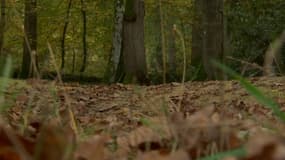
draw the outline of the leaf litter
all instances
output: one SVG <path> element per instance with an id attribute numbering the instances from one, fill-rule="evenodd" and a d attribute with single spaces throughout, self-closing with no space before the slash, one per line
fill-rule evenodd
<path id="1" fill-rule="evenodd" d="M 41 80 L 28 80 L 26 86 L 17 82 L 9 85 L 4 93 L 5 103 L 9 104 L 9 109 L 1 112 L 0 143 L 0 160 L 38 159 L 49 160 L 55 159 L 78 160 L 115 160 L 119 159 L 150 160 L 204 160 L 208 159 L 239 160 L 280 160 L 285 159 L 285 151 L 284 124 L 275 117 L 269 109 L 261 105 L 242 88 L 237 81 L 223 81 L 193 82 L 185 83 L 182 92 L 180 83 L 174 83 L 152 86 L 142 86 L 115 84 L 109 85 L 80 85 L 76 83 L 70 83 L 61 85 Z M 270 96 L 284 109 L 284 77 L 276 78 L 255 78 L 249 79 L 252 83 L 260 88 Z M 79 129 L 79 132 L 75 131 L 70 124 L 70 116 L 66 110 L 69 103 Z"/>

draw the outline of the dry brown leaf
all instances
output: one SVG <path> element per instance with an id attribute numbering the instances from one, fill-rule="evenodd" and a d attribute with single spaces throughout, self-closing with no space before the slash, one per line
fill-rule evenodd
<path id="1" fill-rule="evenodd" d="M 72 159 L 75 142 L 75 136 L 71 128 L 64 128 L 57 126 L 49 125 L 45 125 L 40 128 L 40 131 L 36 139 L 36 145 L 35 152 L 41 160 L 50 160 L 59 159 L 68 160 Z"/>
<path id="2" fill-rule="evenodd" d="M 33 153 L 35 142 L 29 139 L 25 138 L 6 128 L 0 128 L 0 159 L 3 160 L 20 160 L 25 157 L 25 158 L 29 158 Z"/>
<path id="3" fill-rule="evenodd" d="M 179 150 L 177 151 L 165 153 L 160 151 L 153 151 L 145 153 L 141 153 L 137 156 L 136 160 L 190 160 L 189 156 L 188 156 L 187 152 L 186 152 L 183 150 Z"/>
<path id="4" fill-rule="evenodd" d="M 233 130 L 228 124 L 224 124 L 220 122 L 220 117 L 217 112 L 214 112 L 214 107 L 209 107 L 203 109 L 184 119 L 182 114 L 177 113 L 173 115 L 170 122 L 172 122 L 172 129 L 175 136 L 178 141 L 180 146 L 188 151 L 192 158 L 196 158 L 201 156 L 205 156 L 217 152 L 235 148 L 241 145 L 241 141 L 237 137 Z"/>
<path id="5" fill-rule="evenodd" d="M 285 159 L 285 139 L 281 137 L 267 134 L 261 133 L 259 134 L 253 136 L 255 137 L 251 137 L 247 145 L 247 150 L 248 154 L 246 158 L 242 159 L 243 160 L 281 160 Z"/>
<path id="6" fill-rule="evenodd" d="M 76 160 L 107 160 L 110 155 L 110 154 L 105 146 L 107 145 L 105 144 L 111 140 L 111 139 L 109 136 L 105 135 L 96 135 L 80 143 L 75 153 Z"/>

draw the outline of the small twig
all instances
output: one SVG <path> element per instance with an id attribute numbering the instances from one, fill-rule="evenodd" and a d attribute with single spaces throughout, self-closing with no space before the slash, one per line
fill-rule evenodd
<path id="1" fill-rule="evenodd" d="M 227 56 L 226 58 L 230 60 L 236 61 L 242 64 L 250 66 L 253 68 L 258 69 L 262 71 L 264 70 L 263 67 L 255 63 L 251 63 L 247 61 L 236 58 L 230 57 L 232 56 Z"/>

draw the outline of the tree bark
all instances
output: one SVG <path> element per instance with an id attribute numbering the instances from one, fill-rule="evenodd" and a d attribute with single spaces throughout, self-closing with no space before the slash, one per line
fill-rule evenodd
<path id="1" fill-rule="evenodd" d="M 127 11 L 126 9 L 127 16 L 126 14 L 124 15 L 123 32 L 123 55 L 124 69 L 126 73 L 126 77 L 128 82 L 132 82 L 137 81 L 140 83 L 146 83 L 147 79 L 146 58 L 145 54 L 144 37 L 144 14 L 145 16 L 144 0 L 127 0 L 126 2 L 126 6 L 130 5 L 131 6 L 125 8 L 130 9 L 134 11 Z"/>
<path id="2" fill-rule="evenodd" d="M 86 5 L 84 0 L 81 0 L 82 9 L 81 7 L 81 9 L 83 21 L 83 31 L 82 35 L 83 51 L 83 60 L 82 65 L 80 71 L 80 72 L 84 72 L 87 64 L 86 65 L 87 61 L 86 63 L 87 59 L 87 42 L 86 38 L 87 30 L 87 22 L 86 9 Z"/>
<path id="3" fill-rule="evenodd" d="M 24 78 L 39 76 L 37 69 L 37 19 L 37 0 L 25 0 L 25 7 L 24 26 L 24 36 L 23 55 L 21 77 Z"/>
<path id="4" fill-rule="evenodd" d="M 6 0 L 1 0 L 1 10 L 0 25 L 0 56 L 3 55 L 3 51 L 4 37 L 5 32 L 6 20 Z"/>
<path id="5" fill-rule="evenodd" d="M 124 11 L 123 0 L 114 0 L 115 11 L 114 15 L 114 27 L 113 40 L 111 58 L 112 67 L 111 72 L 111 78 L 110 82 L 115 82 L 115 79 L 119 64 L 122 50 L 122 41 L 123 25 Z"/>
<path id="6" fill-rule="evenodd" d="M 224 41 L 223 8 L 223 0 L 196 0 L 194 6 L 195 17 L 194 19 L 192 37 L 192 61 L 195 65 L 202 60 L 203 67 L 208 79 L 222 79 L 222 73 L 212 64 L 212 60 L 216 60 L 221 61 L 223 60 L 224 45 Z"/>
<path id="7" fill-rule="evenodd" d="M 67 30 L 69 23 L 70 12 L 72 3 L 72 0 L 69 0 L 69 1 L 66 13 L 65 21 L 63 30 L 62 34 L 61 47 L 61 70 L 63 70 L 65 65 L 65 39 L 67 31 Z"/>

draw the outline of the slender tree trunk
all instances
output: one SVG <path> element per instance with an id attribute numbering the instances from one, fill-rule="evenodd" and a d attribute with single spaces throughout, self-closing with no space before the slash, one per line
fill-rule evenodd
<path id="1" fill-rule="evenodd" d="M 65 65 L 65 41 L 67 30 L 69 23 L 70 16 L 70 12 L 72 4 L 72 0 L 69 0 L 69 1 L 66 13 L 65 21 L 63 30 L 62 34 L 61 47 L 61 70 L 63 70 Z"/>
<path id="2" fill-rule="evenodd" d="M 123 0 L 114 0 L 115 11 L 114 15 L 114 27 L 113 40 L 111 58 L 112 67 L 111 72 L 111 78 L 110 82 L 115 82 L 116 80 L 116 73 L 117 73 L 121 55 L 122 49 L 122 41 L 123 25 L 124 9 Z"/>
<path id="3" fill-rule="evenodd" d="M 4 37 L 6 22 L 6 0 L 1 0 L 1 10 L 0 25 L 0 56 L 3 55 L 3 51 Z"/>
<path id="4" fill-rule="evenodd" d="M 165 33 L 164 32 L 164 20 L 162 8 L 162 4 L 161 0 L 159 0 L 159 7 L 160 19 L 160 23 L 161 39 L 161 46 L 163 67 L 163 83 L 166 83 L 166 76 L 167 70 L 166 66 L 167 62 L 166 51 Z"/>
<path id="5" fill-rule="evenodd" d="M 25 8 L 24 27 L 24 36 L 23 55 L 22 66 L 21 77 L 24 78 L 39 76 L 38 74 L 37 67 L 37 21 L 37 0 L 25 0 Z"/>
<path id="6" fill-rule="evenodd" d="M 75 63 L 76 59 L 75 52 L 76 52 L 74 48 L 73 49 L 72 63 L 72 75 L 74 73 L 75 69 Z"/>
<path id="7" fill-rule="evenodd" d="M 169 43 L 168 50 L 168 60 L 169 70 L 170 76 L 171 74 L 174 79 L 176 75 L 176 50 L 175 39 L 175 35 L 174 31 L 170 31 L 169 38 L 169 40 L 168 45 Z M 171 24 L 169 29 L 173 30 L 172 29 L 173 27 L 173 24 Z"/>
<path id="8" fill-rule="evenodd" d="M 81 4 L 82 8 L 81 9 L 83 21 L 83 32 L 82 36 L 83 50 L 83 60 L 82 65 L 80 71 L 80 72 L 84 72 L 87 64 L 86 65 L 87 61 L 86 63 L 87 57 L 87 43 L 86 39 L 87 29 L 87 22 L 86 9 L 86 5 L 84 0 L 81 0 Z"/>
<path id="9" fill-rule="evenodd" d="M 167 42 L 168 62 L 168 69 L 169 79 L 172 81 L 176 81 L 178 77 L 177 78 L 176 67 L 177 67 L 176 60 L 176 50 L 177 52 L 176 44 L 176 40 L 180 40 L 178 39 L 176 39 L 177 34 L 175 30 L 176 25 L 175 22 L 176 17 L 171 14 L 172 13 L 168 14 L 166 19 L 168 20 L 167 27 L 168 32 L 167 37 L 166 39 L 168 40 Z M 172 8 L 170 7 L 166 8 L 169 10 Z"/>
<path id="10" fill-rule="evenodd" d="M 144 0 L 127 0 L 126 3 L 126 9 L 124 17 L 123 38 L 123 55 L 124 69 L 126 73 L 126 79 L 124 79 L 128 82 L 132 82 L 137 81 L 141 83 L 146 83 L 147 81 L 147 76 L 146 61 L 144 41 L 144 15 L 145 11 L 144 4 Z"/>

